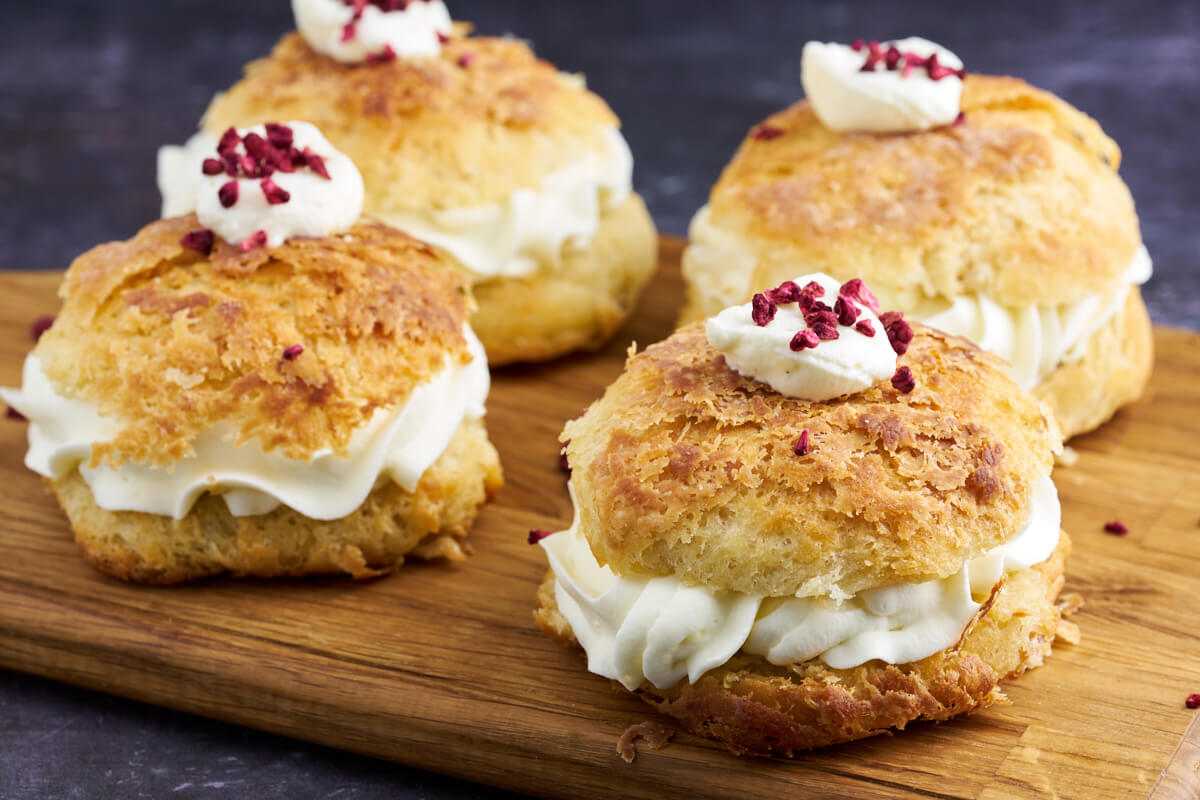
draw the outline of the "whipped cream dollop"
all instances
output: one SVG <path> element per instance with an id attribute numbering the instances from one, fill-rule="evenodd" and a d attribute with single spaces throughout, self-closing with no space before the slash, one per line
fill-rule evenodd
<path id="1" fill-rule="evenodd" d="M 1050 557 L 1060 537 L 1061 509 L 1055 487 L 1048 475 L 1034 485 L 1028 521 L 1015 538 L 963 563 L 959 572 L 939 580 L 874 588 L 841 601 L 824 597 L 786 597 L 768 598 L 685 585 L 676 578 L 620 576 L 598 563 L 576 519 L 571 528 L 540 540 L 555 576 L 555 602 L 587 654 L 589 670 L 635 690 L 647 681 L 659 688 L 671 687 L 686 677 L 691 683 L 741 650 L 762 656 L 772 663 L 784 665 L 818 658 L 834 669 L 847 669 L 877 658 L 896 665 L 919 660 L 956 644 L 1005 573 L 1026 569 Z"/>
<path id="2" fill-rule="evenodd" d="M 372 58 L 435 56 L 441 52 L 441 42 L 452 33 L 452 18 L 442 0 L 393 0 L 389 2 L 364 2 L 356 11 L 355 4 L 337 0 L 291 0 L 297 29 L 312 48 L 342 63 L 361 63 Z"/>
<path id="3" fill-rule="evenodd" d="M 477 280 L 504 276 L 513 277 L 529 274 L 545 263 L 558 269 L 564 252 L 587 247 L 598 228 L 602 214 L 622 206 L 632 191 L 633 156 L 618 128 L 605 128 L 602 149 L 585 154 L 569 165 L 544 177 L 540 189 L 517 189 L 502 203 L 460 208 L 430 208 L 408 213 L 378 213 L 380 219 L 418 238 L 449 251 Z"/>
<path id="4" fill-rule="evenodd" d="M 530 274 L 545 264 L 559 269 L 564 254 L 586 248 L 597 231 L 603 214 L 623 206 L 632 191 L 633 156 L 618 128 L 611 127 L 604 130 L 601 149 L 584 154 L 565 167 L 546 176 L 538 189 L 518 189 L 502 203 L 456 208 L 429 208 L 411 212 L 371 212 L 379 219 L 419 239 L 437 245 L 452 254 L 477 282 L 500 277 L 514 277 Z M 176 216 L 195 209 L 194 184 L 202 175 L 191 167 L 198 164 L 216 147 L 217 137 L 201 130 L 184 145 L 159 148 L 158 185 L 163 198 L 162 216 Z"/>
<path id="5" fill-rule="evenodd" d="M 723 353 L 729 366 L 740 374 L 766 384 L 781 394 L 812 401 L 822 401 L 865 389 L 895 374 L 897 358 L 887 334 L 875 311 L 842 291 L 843 285 L 821 272 L 798 277 L 792 283 L 803 292 L 809 292 L 829 310 L 824 316 L 828 323 L 809 324 L 814 318 L 799 301 L 773 304 L 774 314 L 756 309 L 789 284 L 756 297 L 753 302 L 724 309 L 706 322 L 706 337 L 713 348 Z M 849 303 L 854 317 L 848 325 L 839 321 L 833 309 Z M 819 293 L 813 293 L 812 286 L 819 287 Z"/>
<path id="6" fill-rule="evenodd" d="M 414 389 L 403 405 L 378 409 L 352 436 L 346 458 L 321 449 L 306 462 L 263 450 L 255 441 L 236 446 L 236 429 L 222 424 L 202 433 L 194 443 L 195 454 L 166 467 L 126 462 L 116 469 L 104 463 L 89 468 L 92 444 L 111 440 L 121 428 L 119 421 L 99 415 L 95 404 L 61 395 L 44 375 L 40 359 L 32 352 L 24 362 L 21 389 L 0 389 L 0 397 L 29 419 L 26 466 L 43 477 L 59 479 L 78 468 L 99 507 L 113 511 L 137 511 L 182 519 L 205 491 L 221 496 L 234 517 L 268 513 L 283 504 L 310 518 L 324 520 L 342 518 L 359 507 L 378 482 L 388 479 L 413 492 L 420 478 L 445 450 L 463 420 L 482 418 L 490 381 L 484 349 L 469 327 L 463 327 L 472 359 L 466 366 L 448 366 Z"/>
<path id="7" fill-rule="evenodd" d="M 805 44 L 802 53 L 801 78 L 804 91 L 815 113 L 825 127 L 837 131 L 895 132 L 926 130 L 953 123 L 959 114 L 963 81 L 959 75 L 963 62 L 951 51 L 921 37 L 910 37 L 885 44 L 856 42 L 855 46 L 811 41 Z M 889 48 L 896 48 L 890 57 Z"/>
<path id="8" fill-rule="evenodd" d="M 1007 361 L 1004 371 L 1023 388 L 1030 390 L 1062 364 L 1081 359 L 1093 335 L 1106 325 L 1124 306 L 1131 287 L 1145 283 L 1152 275 L 1152 261 L 1145 247 L 1141 246 L 1123 273 L 1108 286 L 1075 302 L 1019 307 L 1003 305 L 984 293 L 966 293 L 951 298 L 929 297 L 916 292 L 893 294 L 874 286 L 884 307 L 905 309 L 906 317 L 966 338 Z M 728 305 L 747 295 L 746 277 L 755 273 L 758 258 L 737 235 L 713 223 L 710 206 L 704 205 L 693 218 L 689 228 L 689 244 L 683 259 L 684 277 L 704 308 Z"/>
<path id="9" fill-rule="evenodd" d="M 163 198 L 163 217 L 173 217 L 195 211 L 201 224 L 231 243 L 249 246 L 277 246 L 292 236 L 323 236 L 349 229 L 361 216 L 364 194 L 362 176 L 350 158 L 335 149 L 314 125 L 304 122 L 286 122 L 232 130 L 219 137 L 201 130 L 181 146 L 163 146 L 158 153 L 158 185 Z M 254 240 L 261 230 L 266 240 Z M 252 178 L 245 169 L 253 163 Z"/>

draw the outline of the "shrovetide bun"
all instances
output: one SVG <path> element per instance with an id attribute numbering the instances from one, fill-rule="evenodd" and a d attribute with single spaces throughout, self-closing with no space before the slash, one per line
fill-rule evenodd
<path id="1" fill-rule="evenodd" d="M 617 130 L 618 120 L 605 103 L 576 80 L 536 57 L 524 42 L 509 38 L 450 36 L 437 57 L 399 58 L 381 63 L 344 64 L 312 49 L 297 32 L 285 36 L 270 55 L 249 65 L 242 80 L 213 99 L 201 127 L 214 137 L 231 125 L 242 126 L 270 119 L 301 119 L 313 122 L 362 170 L 366 191 L 364 212 L 458 253 L 476 288 L 479 310 L 471 320 L 493 364 L 548 359 L 574 349 L 594 349 L 605 342 L 632 310 L 635 298 L 657 264 L 655 228 L 639 196 L 628 189 L 630 155 Z M 547 222 L 546 215 L 562 213 L 566 221 Z M 536 193 L 554 196 L 539 205 Z"/>
<path id="2" fill-rule="evenodd" d="M 688 299 L 680 320 L 686 323 L 748 298 L 751 288 L 779 282 L 798 268 L 865 279 L 888 305 L 935 324 L 957 330 L 1013 361 L 1012 377 L 1051 405 L 1068 436 L 1093 428 L 1143 391 L 1153 358 L 1148 318 L 1137 285 L 1150 274 L 1132 198 L 1118 174 L 1120 151 L 1092 119 L 1051 94 L 1015 78 L 968 74 L 963 82 L 961 123 L 918 132 L 881 134 L 829 130 L 805 100 L 771 116 L 752 130 L 712 190 L 709 204 L 695 217 L 683 263 Z"/>
<path id="3" fill-rule="evenodd" d="M 1000 361 L 965 340 L 916 324 L 895 378 L 825 401 L 798 399 L 733 368 L 701 324 L 692 324 L 629 359 L 625 371 L 591 407 L 563 430 L 576 509 L 572 529 L 541 538 L 552 568 L 538 593 L 535 620 L 553 640 L 586 648 L 591 671 L 612 678 L 694 732 L 720 740 L 736 753 L 783 754 L 899 729 L 915 720 L 944 720 L 1003 700 L 1000 682 L 1041 664 L 1059 631 L 1074 638 L 1055 603 L 1071 543 L 1059 528 L 1058 499 L 1048 476 L 1062 439 L 1052 414 L 1002 374 Z M 929 596 L 970 579 L 973 602 L 937 635 L 950 638 L 929 650 L 945 609 Z M 998 580 L 986 576 L 999 560 L 1006 564 Z M 882 628 L 861 621 L 874 613 Z"/>
<path id="4" fill-rule="evenodd" d="M 98 246 L 75 261 L 61 286 L 62 310 L 26 362 L 25 401 L 45 382 L 48 401 L 26 409 L 38 436 L 62 436 L 49 457 L 46 480 L 62 506 L 88 559 L 110 574 L 133 581 L 170 583 L 218 574 L 266 576 L 342 573 L 365 577 L 395 568 L 408 553 L 461 558 L 463 540 L 480 506 L 501 485 L 499 462 L 477 414 L 450 421 L 442 452 L 415 456 L 431 462 L 407 489 L 365 468 L 364 499 L 341 514 L 322 514 L 322 497 L 346 503 L 339 474 L 364 458 L 361 431 L 395 415 L 441 376 L 483 370 L 465 325 L 471 302 L 467 281 L 439 251 L 387 226 L 363 222 L 342 233 L 321 237 L 295 237 L 278 246 L 248 250 L 219 240 L 207 256 L 180 243 L 198 222 L 191 215 L 152 222 L 130 240 Z M 74 433 L 57 411 L 64 403 L 91 426 Z M 420 439 L 378 427 L 391 433 L 390 448 Z M 208 464 L 213 478 L 192 475 L 194 463 Z"/>

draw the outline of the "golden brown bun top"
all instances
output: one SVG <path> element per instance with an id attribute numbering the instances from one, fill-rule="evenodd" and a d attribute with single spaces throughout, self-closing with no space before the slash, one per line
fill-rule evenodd
<path id="1" fill-rule="evenodd" d="M 754 284 L 771 285 L 807 270 L 859 277 L 886 293 L 920 286 L 928 296 L 984 292 L 1005 306 L 1067 302 L 1110 285 L 1131 262 L 1141 239 L 1132 197 L 1117 172 L 1120 151 L 1094 120 L 1053 95 L 1015 78 L 967 75 L 962 96 L 963 124 L 908 134 L 839 133 L 823 127 L 805 100 L 773 115 L 762 124 L 783 131 L 775 139 L 749 134 L 711 192 L 712 222 L 747 238 L 780 274 L 757 274 Z"/>
<path id="2" fill-rule="evenodd" d="M 294 238 L 277 247 L 243 251 L 221 241 L 208 257 L 180 245 L 180 237 L 199 226 L 194 214 L 150 223 L 131 240 L 100 245 L 74 260 L 59 291 L 64 304 L 51 330 L 42 336 L 35 350 L 58 392 L 88 401 L 126 425 L 111 442 L 93 448 L 93 461 L 171 463 L 189 454 L 196 435 L 222 421 L 233 426 L 240 442 L 257 438 L 264 448 L 301 460 L 326 447 L 343 455 L 354 427 L 366 421 L 375 409 L 403 402 L 415 386 L 446 365 L 447 356 L 462 364 L 470 360 L 462 330 L 470 301 L 466 281 L 441 252 L 385 225 L 359 224 L 345 234 L 316 238 Z M 304 352 L 289 361 L 283 351 L 298 343 Z"/>
<path id="3" fill-rule="evenodd" d="M 765 596 L 853 594 L 865 588 L 944 577 L 960 570 L 964 560 L 1013 537 L 1027 520 L 1032 486 L 1049 473 L 1060 438 L 1056 425 L 1033 398 L 1001 374 L 998 360 L 965 340 L 917 325 L 909 351 L 898 360 L 915 373 L 916 389 L 903 396 L 886 380 L 860 393 L 821 403 L 790 398 L 733 371 L 707 341 L 702 323 L 694 323 L 628 360 L 625 371 L 584 414 L 564 429 L 581 527 L 599 561 L 620 574 L 675 575 L 686 583 Z M 803 430 L 810 431 L 810 453 L 798 457 L 792 448 Z"/>
<path id="4" fill-rule="evenodd" d="M 618 123 L 603 99 L 561 77 L 553 65 L 538 59 L 523 41 L 505 38 L 453 38 L 443 45 L 440 57 L 404 58 L 377 64 L 344 65 L 313 50 L 297 32 L 282 38 L 269 56 L 248 65 L 243 79 L 211 102 L 202 126 L 217 134 L 231 125 L 242 127 L 268 121 L 304 120 L 318 126 L 332 145 L 349 156 L 362 172 L 366 189 L 365 210 L 373 214 L 437 208 L 458 208 L 503 202 L 518 188 L 538 189 L 549 174 L 604 146 L 603 129 Z"/>

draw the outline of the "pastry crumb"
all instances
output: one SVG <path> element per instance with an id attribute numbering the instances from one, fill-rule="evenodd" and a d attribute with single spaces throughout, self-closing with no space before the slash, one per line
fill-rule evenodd
<path id="1" fill-rule="evenodd" d="M 1056 466 L 1073 467 L 1078 463 L 1079 457 L 1079 452 L 1069 446 L 1065 446 L 1060 454 L 1056 456 Z"/>
<path id="2" fill-rule="evenodd" d="M 1084 601 L 1081 595 L 1074 592 L 1060 594 L 1057 604 L 1063 617 L 1069 617 L 1076 613 L 1084 605 Z"/>
<path id="3" fill-rule="evenodd" d="M 628 727 L 621 736 L 617 744 L 616 751 L 626 763 L 632 763 L 637 755 L 636 741 L 640 738 L 650 750 L 660 750 L 668 744 L 674 733 L 659 722 L 653 721 L 644 721 Z"/>
<path id="4" fill-rule="evenodd" d="M 1055 640 L 1060 640 L 1069 644 L 1076 645 L 1081 641 L 1081 635 L 1080 630 L 1077 624 L 1066 619 L 1060 619 L 1057 624 L 1055 635 Z"/>
<path id="5" fill-rule="evenodd" d="M 1084 604 L 1083 597 L 1076 592 L 1061 594 L 1056 604 L 1060 611 L 1060 615 L 1055 634 L 1055 639 L 1074 645 L 1080 643 L 1081 637 L 1078 625 L 1068 619 L 1076 613 Z"/>

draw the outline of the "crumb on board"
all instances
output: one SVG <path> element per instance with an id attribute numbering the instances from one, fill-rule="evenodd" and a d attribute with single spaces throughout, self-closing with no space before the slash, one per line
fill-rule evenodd
<path id="1" fill-rule="evenodd" d="M 1063 617 L 1069 617 L 1076 613 L 1084 605 L 1084 601 L 1081 595 L 1075 592 L 1060 594 L 1057 604 Z"/>
<path id="2" fill-rule="evenodd" d="M 667 728 L 661 723 L 654 721 L 644 721 L 630 726 L 623 733 L 618 741 L 616 749 L 618 753 L 626 763 L 632 763 L 637 755 L 636 741 L 640 738 L 650 750 L 659 750 L 666 746 L 675 733 Z"/>
<path id="3" fill-rule="evenodd" d="M 1071 447 L 1065 446 L 1060 454 L 1056 456 L 1056 466 L 1070 467 L 1075 466 L 1079 459 L 1079 453 Z"/>
<path id="4" fill-rule="evenodd" d="M 1064 618 L 1059 618 L 1055 633 L 1055 637 L 1056 641 L 1060 640 L 1069 644 L 1076 645 L 1081 641 L 1081 633 L 1077 624 Z"/>
<path id="5" fill-rule="evenodd" d="M 1082 596 L 1073 592 L 1060 595 L 1057 605 L 1061 612 L 1055 635 L 1057 639 L 1070 644 L 1079 644 L 1081 637 L 1078 625 L 1068 619 L 1078 611 L 1084 604 Z"/>

